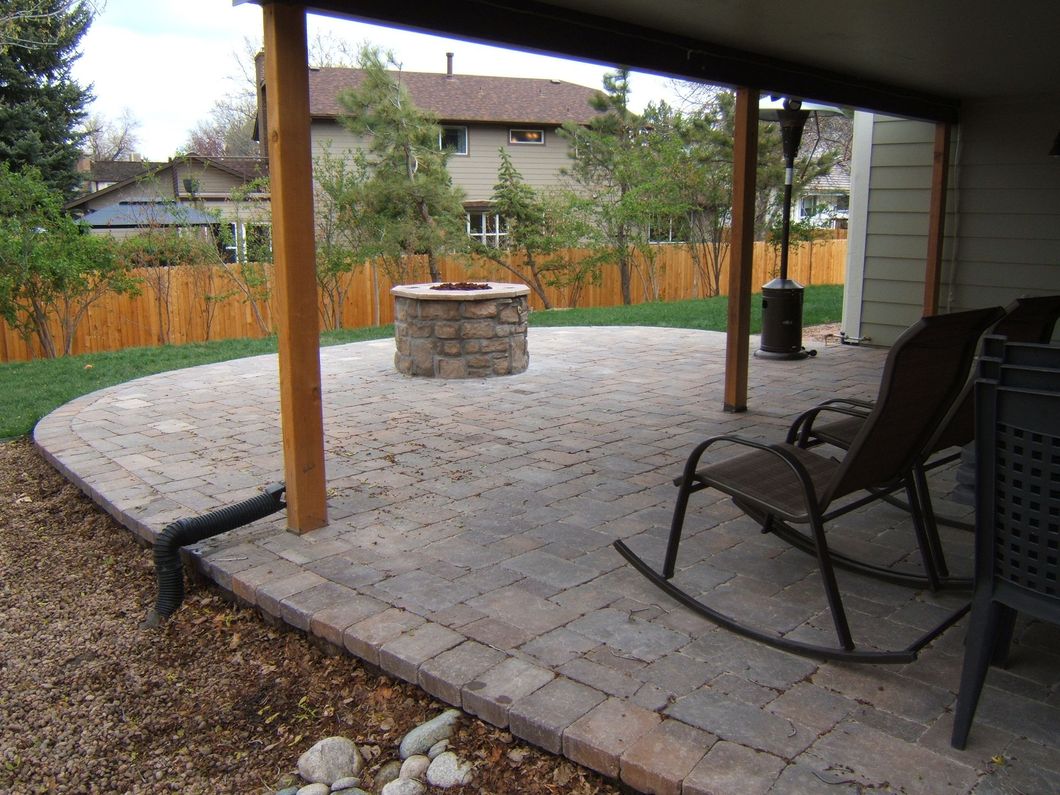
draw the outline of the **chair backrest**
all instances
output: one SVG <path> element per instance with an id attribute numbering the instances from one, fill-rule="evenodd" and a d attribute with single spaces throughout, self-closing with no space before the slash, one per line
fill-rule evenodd
<path id="1" fill-rule="evenodd" d="M 1005 315 L 999 320 L 990 333 L 1005 337 L 1010 342 L 1048 343 L 1051 339 L 1057 322 L 1060 317 L 1060 295 L 1020 298 L 1005 307 Z M 931 451 L 968 444 L 975 436 L 974 415 L 974 389 L 975 374 L 973 372 L 953 409 L 940 428 L 937 436 L 930 445 Z"/>
<path id="2" fill-rule="evenodd" d="M 1060 415 L 1060 348 L 1040 344 L 1008 343 L 1001 337 L 987 337 L 976 390 L 977 509 L 976 514 L 976 585 L 991 588 L 998 600 L 1047 620 L 1060 621 Z"/>
<path id="3" fill-rule="evenodd" d="M 1000 306 L 963 312 L 925 317 L 904 332 L 892 347 L 886 361 L 875 406 L 858 432 L 831 482 L 817 499 L 822 506 L 841 496 L 869 487 L 892 483 L 904 475 L 923 452 L 935 430 L 953 404 L 966 380 L 981 336 L 1002 314 Z"/>

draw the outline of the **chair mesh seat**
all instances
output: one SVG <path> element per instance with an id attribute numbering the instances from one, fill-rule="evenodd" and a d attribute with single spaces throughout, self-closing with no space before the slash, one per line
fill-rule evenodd
<path id="1" fill-rule="evenodd" d="M 699 470 L 696 474 L 697 480 L 731 495 L 763 507 L 783 518 L 797 521 L 806 519 L 808 509 L 802 484 L 788 465 L 776 455 L 764 451 L 756 450 Z M 773 447 L 781 448 L 795 456 L 806 469 L 818 495 L 829 484 L 840 462 L 792 445 L 778 444 Z"/>
<path id="2" fill-rule="evenodd" d="M 837 446 L 843 449 L 849 449 L 854 439 L 864 423 L 864 419 L 860 417 L 848 417 L 844 419 L 813 426 L 814 436 L 823 442 Z"/>

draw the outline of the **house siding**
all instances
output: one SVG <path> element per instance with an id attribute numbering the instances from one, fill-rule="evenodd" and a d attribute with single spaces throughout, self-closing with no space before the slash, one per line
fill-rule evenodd
<path id="1" fill-rule="evenodd" d="M 88 212 L 102 209 L 125 202 L 176 202 L 190 206 L 198 206 L 208 212 L 216 212 L 222 222 L 270 223 L 271 218 L 270 207 L 268 199 L 250 199 L 238 205 L 228 199 L 229 193 L 241 184 L 239 179 L 230 174 L 199 166 L 179 173 L 178 183 L 180 191 L 179 196 L 175 194 L 172 168 L 165 168 L 154 176 L 142 179 L 99 196 L 92 196 L 79 205 L 79 209 Z M 210 195 L 193 203 L 183 188 L 182 179 L 193 176 L 199 180 L 198 195 Z M 138 233 L 139 229 L 120 232 L 116 229 L 94 229 L 93 234 L 109 234 L 113 236 L 127 236 Z"/>
<path id="2" fill-rule="evenodd" d="M 569 143 L 552 127 L 545 127 L 545 145 L 513 145 L 508 143 L 509 125 L 466 124 L 468 132 L 468 155 L 451 155 L 447 164 L 454 184 L 465 192 L 465 201 L 488 201 L 492 195 L 500 163 L 499 149 L 505 149 L 528 185 L 542 189 L 557 187 L 561 182 L 560 170 L 569 163 Z M 314 159 L 321 156 L 330 143 L 331 156 L 340 156 L 344 152 L 364 148 L 367 144 L 365 136 L 355 135 L 335 121 L 314 119 L 312 126 L 312 151 Z M 531 124 L 521 124 L 521 128 L 536 126 Z"/>
<path id="3" fill-rule="evenodd" d="M 1060 292 L 1060 160 L 1046 154 L 1056 134 L 1056 119 L 1042 109 L 1060 107 L 1060 94 L 999 100 L 987 99 L 966 102 L 951 147 L 954 164 L 950 174 L 940 311 L 947 312 L 1005 303 L 1021 296 Z M 873 344 L 891 345 L 904 328 L 919 319 L 922 309 L 934 132 L 932 124 L 876 115 L 873 124 L 868 206 L 857 233 L 864 234 L 863 290 L 860 328 L 847 333 L 871 338 Z"/>

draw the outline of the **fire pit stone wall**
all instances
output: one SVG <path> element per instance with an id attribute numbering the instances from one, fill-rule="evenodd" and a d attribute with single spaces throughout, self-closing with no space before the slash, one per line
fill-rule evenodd
<path id="1" fill-rule="evenodd" d="M 527 330 L 529 289 L 521 284 L 487 283 L 490 289 L 432 289 L 439 285 L 427 284 L 398 286 L 390 290 L 395 299 L 395 364 L 397 371 L 405 375 L 451 379 L 492 377 L 520 373 L 528 368 Z"/>

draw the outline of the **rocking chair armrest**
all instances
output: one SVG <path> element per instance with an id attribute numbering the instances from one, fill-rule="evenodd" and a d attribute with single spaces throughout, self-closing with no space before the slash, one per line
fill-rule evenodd
<path id="1" fill-rule="evenodd" d="M 785 440 L 787 444 L 796 444 L 797 440 L 800 446 L 805 446 L 813 432 L 813 426 L 819 415 L 825 412 L 832 412 L 863 419 L 867 418 L 871 410 L 871 406 L 851 405 L 841 405 L 841 398 L 834 401 L 826 402 L 806 411 L 797 417 L 790 427 Z"/>
<path id="2" fill-rule="evenodd" d="M 773 455 L 783 461 L 792 471 L 801 486 L 806 501 L 807 515 L 817 511 L 816 492 L 812 478 L 801 461 L 783 444 L 769 444 L 734 435 L 722 435 L 707 439 L 695 448 L 686 462 L 682 477 L 676 481 L 677 485 L 691 485 L 695 479 L 700 459 L 709 447 L 717 442 L 725 441 Z"/>

